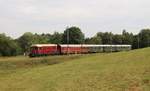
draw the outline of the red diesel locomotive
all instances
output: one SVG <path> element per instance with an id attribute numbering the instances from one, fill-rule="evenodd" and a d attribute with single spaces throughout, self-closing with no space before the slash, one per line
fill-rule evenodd
<path id="1" fill-rule="evenodd" d="M 92 53 L 107 52 L 125 51 L 131 50 L 131 45 L 91 45 L 81 44 L 83 45 L 79 44 L 74 44 L 76 45 L 71 44 L 67 45 L 69 44 L 61 44 L 63 45 L 59 44 L 36 44 L 31 46 L 29 56 L 31 57 L 42 56 L 53 55 L 68 54 L 73 54 Z"/>

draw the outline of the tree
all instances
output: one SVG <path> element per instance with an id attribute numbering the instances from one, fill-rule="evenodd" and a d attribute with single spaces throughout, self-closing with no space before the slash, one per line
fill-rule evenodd
<path id="1" fill-rule="evenodd" d="M 54 33 L 51 38 L 51 43 L 57 44 L 61 44 L 62 42 L 62 38 L 63 34 L 62 33 L 54 32 Z"/>
<path id="2" fill-rule="evenodd" d="M 0 50 L 0 56 L 14 56 L 19 54 L 21 50 L 21 49 L 17 43 L 18 42 L 16 42 L 12 39 L 9 37 L 5 36 L 5 34 L 0 34 L 0 45 L 1 43 Z"/>
<path id="3" fill-rule="evenodd" d="M 45 34 L 43 34 L 45 33 L 41 34 L 41 36 L 45 41 L 47 43 L 52 43 L 52 37 L 54 37 L 50 34 L 49 33 Z"/>
<path id="4" fill-rule="evenodd" d="M 131 44 L 132 46 L 133 40 L 133 34 L 131 33 L 126 32 L 126 30 L 123 30 L 122 35 L 122 44 Z"/>
<path id="5" fill-rule="evenodd" d="M 140 33 L 139 32 L 138 36 L 140 39 L 140 46 L 141 48 L 148 47 L 150 46 L 150 29 L 142 29 Z"/>
<path id="6" fill-rule="evenodd" d="M 64 44 L 79 44 L 83 43 L 84 39 L 84 35 L 81 31 L 80 28 L 76 27 L 71 27 L 69 28 L 68 28 L 64 31 L 63 38 L 62 40 Z"/>
<path id="7" fill-rule="evenodd" d="M 36 34 L 34 34 L 33 37 L 34 41 L 32 42 L 35 44 L 47 44 L 49 40 L 50 39 L 46 37 L 45 34 L 40 34 L 42 35 Z"/>
<path id="8" fill-rule="evenodd" d="M 107 32 L 103 33 L 100 34 L 100 33 L 97 35 L 101 36 L 102 40 L 102 44 L 112 44 L 113 40 L 113 34 L 110 32 Z"/>
<path id="9" fill-rule="evenodd" d="M 85 43 L 88 44 L 102 44 L 102 39 L 100 33 L 97 33 L 94 37 L 88 38 L 85 39 Z"/>
<path id="10" fill-rule="evenodd" d="M 138 49 L 140 47 L 139 42 L 139 36 L 138 35 L 134 35 L 133 39 L 132 48 L 133 49 Z"/>
<path id="11" fill-rule="evenodd" d="M 122 44 L 122 35 L 119 35 L 117 34 L 113 36 L 113 44 Z"/>
<path id="12" fill-rule="evenodd" d="M 91 38 L 86 38 L 85 41 L 86 44 L 101 44 L 101 38 L 96 36 L 95 36 Z"/>
<path id="13" fill-rule="evenodd" d="M 33 34 L 29 32 L 24 33 L 18 40 L 17 40 L 23 51 L 24 52 L 28 52 L 31 45 L 35 43 L 36 39 L 35 39 Z"/>

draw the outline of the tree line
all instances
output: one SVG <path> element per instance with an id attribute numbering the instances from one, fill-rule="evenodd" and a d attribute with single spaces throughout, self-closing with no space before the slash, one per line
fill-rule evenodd
<path id="1" fill-rule="evenodd" d="M 77 27 L 73 26 L 73 27 L 66 28 L 64 31 L 64 33 L 55 32 L 52 34 L 47 33 L 45 34 L 36 34 L 38 33 L 32 34 L 34 33 L 28 32 L 24 33 L 23 35 L 16 39 L 10 38 L 12 37 L 7 36 L 4 34 L 0 34 L 0 56 L 12 56 L 21 55 L 27 52 L 29 52 L 30 48 L 31 45 L 34 44 L 112 44 L 116 45 L 127 44 L 132 45 L 132 49 L 144 48 L 145 47 L 150 47 L 150 29 L 143 29 L 137 34 L 130 33 L 125 30 L 122 31 L 122 34 L 114 34 L 111 32 L 99 32 L 94 36 L 89 38 L 85 38 L 84 33 L 82 33 L 81 29 Z"/>

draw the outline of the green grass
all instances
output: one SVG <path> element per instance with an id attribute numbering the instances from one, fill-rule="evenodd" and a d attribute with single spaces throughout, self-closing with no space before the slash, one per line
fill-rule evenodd
<path id="1" fill-rule="evenodd" d="M 78 55 L 62 56 L 54 56 L 38 58 L 17 57 L 5 58 L 0 58 L 0 91 L 150 91 L 150 48 L 144 48 L 146 49 L 135 50 L 127 52 L 122 52 L 106 54 L 105 53 L 97 54 Z"/>

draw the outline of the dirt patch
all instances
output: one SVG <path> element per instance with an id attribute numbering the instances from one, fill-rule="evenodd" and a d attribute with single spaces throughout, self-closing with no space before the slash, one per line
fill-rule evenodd
<path id="1" fill-rule="evenodd" d="M 143 91 L 143 89 L 141 88 L 139 83 L 135 82 L 130 85 L 128 90 L 126 91 Z"/>

